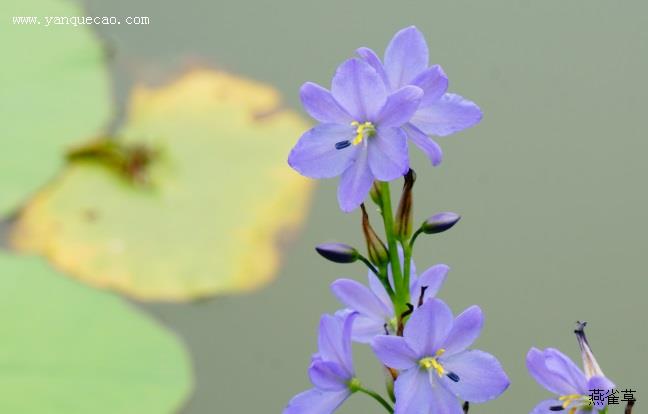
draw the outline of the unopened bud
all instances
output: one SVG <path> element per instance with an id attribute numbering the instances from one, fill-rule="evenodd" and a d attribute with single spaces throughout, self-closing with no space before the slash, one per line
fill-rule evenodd
<path id="1" fill-rule="evenodd" d="M 359 256 L 359 252 L 351 246 L 341 243 L 324 243 L 315 247 L 315 249 L 321 256 L 330 261 L 337 263 L 352 263 L 358 260 Z"/>
<path id="2" fill-rule="evenodd" d="M 387 264 L 389 261 L 389 256 L 388 251 L 385 245 L 370 225 L 368 216 L 364 204 L 361 204 L 362 216 L 362 227 L 367 245 L 368 254 L 370 261 L 376 265 L 381 266 Z"/>
<path id="3" fill-rule="evenodd" d="M 452 228 L 460 219 L 462 217 L 455 213 L 451 212 L 441 212 L 443 213 L 438 213 L 428 218 L 421 226 L 421 231 L 427 234 L 431 234 L 440 233 Z"/>
<path id="4" fill-rule="evenodd" d="M 380 207 L 382 207 L 382 199 L 381 192 L 379 187 L 379 183 L 375 180 L 369 192 L 371 198 L 374 203 Z"/>
<path id="5" fill-rule="evenodd" d="M 400 201 L 396 212 L 395 231 L 396 235 L 400 240 L 404 241 L 408 239 L 412 233 L 413 209 L 413 198 L 412 191 L 416 178 L 416 174 L 411 168 L 405 176 L 405 181 Z"/>

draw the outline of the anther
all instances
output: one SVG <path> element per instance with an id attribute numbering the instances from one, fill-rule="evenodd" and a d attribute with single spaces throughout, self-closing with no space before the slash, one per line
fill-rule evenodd
<path id="1" fill-rule="evenodd" d="M 352 143 L 348 140 L 344 140 L 336 143 L 335 146 L 336 149 L 339 150 L 349 147 L 351 144 Z"/>
<path id="2" fill-rule="evenodd" d="M 422 289 L 421 290 L 418 302 L 418 306 L 420 307 L 423 304 L 424 300 L 425 291 L 427 290 L 428 286 L 424 286 L 420 288 Z"/>
<path id="3" fill-rule="evenodd" d="M 460 381 L 460 377 L 456 374 L 453 372 L 449 372 L 445 375 L 455 383 Z"/>

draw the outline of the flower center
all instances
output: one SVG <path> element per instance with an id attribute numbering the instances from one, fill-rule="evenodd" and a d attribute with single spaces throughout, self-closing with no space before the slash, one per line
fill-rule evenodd
<path id="1" fill-rule="evenodd" d="M 575 414 L 579 408 L 591 408 L 593 405 L 591 398 L 589 396 L 578 394 L 572 394 L 559 397 L 559 400 L 562 401 L 562 405 L 558 405 L 550 407 L 550 411 L 561 411 L 565 410 L 569 408 L 568 414 Z"/>
<path id="2" fill-rule="evenodd" d="M 443 366 L 438 362 L 438 358 L 445 353 L 445 349 L 439 349 L 433 357 L 425 357 L 419 361 L 419 365 L 423 368 L 429 371 L 434 369 L 439 377 L 443 377 L 442 376 L 447 373 Z"/>
<path id="3" fill-rule="evenodd" d="M 376 129 L 373 123 L 368 121 L 363 123 L 359 123 L 358 121 L 354 121 L 350 123 L 355 129 L 356 134 L 353 140 L 346 140 L 340 141 L 335 144 L 335 148 L 338 150 L 344 149 L 352 145 L 356 146 L 363 142 L 364 138 L 369 138 L 375 135 Z"/>
<path id="4" fill-rule="evenodd" d="M 368 138 L 374 135 L 376 131 L 375 127 L 372 122 L 367 122 L 361 123 L 354 121 L 350 124 L 356 128 L 356 137 L 351 141 L 352 145 L 357 145 L 361 143 L 366 138 Z"/>

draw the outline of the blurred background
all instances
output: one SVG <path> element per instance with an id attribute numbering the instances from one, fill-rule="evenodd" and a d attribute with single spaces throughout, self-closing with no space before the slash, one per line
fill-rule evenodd
<path id="1" fill-rule="evenodd" d="M 414 24 L 427 36 L 432 62 L 442 65 L 450 80 L 450 90 L 480 104 L 485 118 L 476 128 L 438 140 L 446 153 L 442 165 L 433 169 L 419 152 L 412 153 L 418 178 L 415 189 L 415 213 L 418 221 L 438 211 L 452 210 L 464 217 L 451 232 L 419 240 L 414 256 L 419 271 L 441 261 L 453 269 L 440 295 L 456 312 L 476 303 L 486 312 L 486 326 L 476 346 L 498 356 L 512 379 L 511 387 L 499 400 L 470 409 L 476 414 L 523 413 L 549 395 L 527 375 L 524 359 L 529 347 L 557 347 L 579 362 L 579 351 L 572 331 L 576 320 L 588 320 L 589 340 L 604 371 L 621 389 L 634 388 L 640 411 L 647 390 L 645 350 L 648 346 L 645 257 L 648 244 L 648 206 L 645 120 L 648 94 L 648 6 L 645 2 L 573 1 L 514 2 L 420 1 L 378 3 L 369 1 L 275 2 L 209 1 L 89 0 L 79 3 L 85 16 L 149 16 L 150 25 L 92 25 L 106 51 L 112 112 L 106 131 L 117 131 L 124 122 L 134 85 L 164 86 L 191 68 L 213 68 L 270 85 L 280 91 L 285 107 L 301 111 L 297 89 L 307 80 L 327 86 L 337 65 L 362 45 L 381 52 L 397 29 Z M 304 221 L 299 229 L 277 239 L 282 248 L 273 281 L 251 291 L 177 303 L 126 298 L 132 305 L 178 335 L 184 345 L 193 370 L 193 387 L 175 410 L 182 413 L 278 413 L 293 395 L 309 387 L 306 368 L 316 345 L 316 329 L 320 314 L 339 308 L 327 287 L 337 277 L 367 278 L 362 265 L 335 265 L 319 259 L 312 247 L 318 243 L 336 240 L 362 247 L 359 213 L 342 214 L 335 203 L 336 179 L 318 183 L 309 203 L 304 203 Z M 356 347 L 357 373 L 367 383 L 382 390 L 382 372 L 367 348 Z M 339 413 L 378 412 L 375 402 L 357 394 Z M 216 216 L 224 203 L 237 203 L 235 194 L 209 207 Z M 14 145 L 3 133 L 1 152 Z M 12 225 L 4 224 L 3 231 L 6 239 Z M 20 36 L 9 41 L 20 45 Z M 609 412 L 623 412 L 620 405 Z"/>

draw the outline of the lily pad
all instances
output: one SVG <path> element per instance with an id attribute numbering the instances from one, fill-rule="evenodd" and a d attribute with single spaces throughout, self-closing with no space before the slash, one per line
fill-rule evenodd
<path id="1" fill-rule="evenodd" d="M 42 259 L 11 256 L 0 253 L 0 333 L 2 340 L 0 347 L 0 387 L 3 391 L 0 400 L 0 412 L 4 413 L 131 414 L 176 412 L 188 396 L 192 382 L 188 359 L 178 339 L 154 322 L 113 295 L 90 288 L 57 274 Z"/>
<path id="2" fill-rule="evenodd" d="M 13 17 L 30 16 L 79 16 L 83 14 L 78 2 L 58 0 L 2 0 L 3 22 L 0 26 L 0 49 L 3 55 L 0 77 L 0 117 L 2 124 L 0 159 L 0 216 L 9 213 L 47 181 L 63 166 L 65 148 L 99 133 L 110 118 L 111 96 L 104 54 L 100 44 L 89 26 L 60 25 L 47 27 L 47 20 L 41 17 L 40 24 L 17 24 L 12 21 Z"/>
<path id="3" fill-rule="evenodd" d="M 281 242 L 297 228 L 304 218 L 313 182 L 294 173 L 286 164 L 286 157 L 295 140 L 308 126 L 296 112 L 280 108 L 279 94 L 271 87 L 224 73 L 206 70 L 195 70 L 166 86 L 155 88 L 138 87 L 134 92 L 126 125 L 117 134 L 116 141 L 123 150 L 92 144 L 82 154 L 104 154 L 95 158 L 73 160 L 56 181 L 34 197 L 21 214 L 11 235 L 13 245 L 20 250 L 44 254 L 60 269 L 93 285 L 115 289 L 144 300 L 187 300 L 219 293 L 234 293 L 256 288 L 271 280 L 279 266 Z M 124 158 L 110 154 L 130 152 L 134 148 L 148 148 L 155 156 L 138 175 L 148 177 L 143 185 L 129 176 L 111 160 Z"/>

